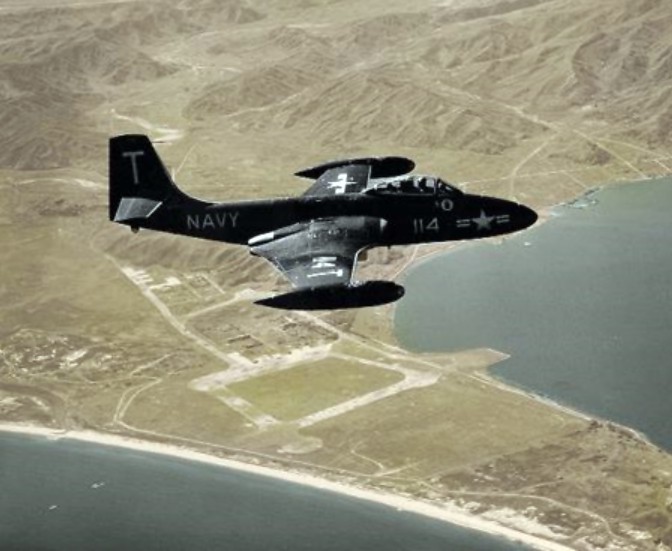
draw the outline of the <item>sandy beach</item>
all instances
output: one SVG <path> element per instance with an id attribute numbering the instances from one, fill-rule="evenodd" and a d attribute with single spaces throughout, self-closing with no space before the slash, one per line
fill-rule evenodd
<path id="1" fill-rule="evenodd" d="M 526 544 L 542 551 L 571 551 L 570 547 L 502 526 L 498 524 L 464 512 L 456 507 L 448 505 L 442 507 L 396 495 L 350 486 L 308 475 L 278 470 L 217 457 L 180 447 L 90 431 L 60 431 L 37 426 L 17 424 L 0 424 L 0 431 L 39 436 L 51 439 L 69 439 L 109 446 L 120 447 L 150 453 L 160 454 L 182 459 L 209 464 L 304 485 L 322 490 L 340 493 L 352 497 L 386 505 L 399 510 L 411 512 Z"/>

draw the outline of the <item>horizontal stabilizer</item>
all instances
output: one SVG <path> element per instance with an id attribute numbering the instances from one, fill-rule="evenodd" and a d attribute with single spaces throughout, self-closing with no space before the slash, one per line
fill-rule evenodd
<path id="1" fill-rule="evenodd" d="M 296 309 L 305 310 L 325 310 L 355 308 L 381 305 L 393 302 L 401 298 L 405 292 L 403 287 L 393 282 L 387 281 L 370 281 L 351 285 L 336 285 L 327 287 L 311 288 L 306 288 L 256 301 L 256 304 L 274 308 L 292 310 Z"/>
<path id="2" fill-rule="evenodd" d="M 114 217 L 114 222 L 122 222 L 149 218 L 161 205 L 163 202 L 141 197 L 123 197 L 120 201 Z"/>

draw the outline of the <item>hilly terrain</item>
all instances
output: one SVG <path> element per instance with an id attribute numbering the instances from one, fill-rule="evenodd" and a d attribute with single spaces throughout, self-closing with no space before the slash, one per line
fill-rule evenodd
<path id="1" fill-rule="evenodd" d="M 663 0 L 419 0 L 207 0 L 31 1 L 0 1 L 0 420 L 76 430 L 86 428 L 182 445 L 218 454 L 390 491 L 465 510 L 576 549 L 669 549 L 672 545 L 672 456 L 625 428 L 559 409 L 493 380 L 485 370 L 504 358 L 499 352 L 482 349 L 441 356 L 414 354 L 397 347 L 392 330 L 393 307 L 316 314 L 279 312 L 252 305 L 253 300 L 287 287 L 270 265 L 241 248 L 146 232 L 135 235 L 107 220 L 107 139 L 121 133 L 148 133 L 182 189 L 196 196 L 217 201 L 301 194 L 310 183 L 291 174 L 329 159 L 371 155 L 403 155 L 413 158 L 421 172 L 438 174 L 469 192 L 490 194 L 531 204 L 546 218 L 549 208 L 598 186 L 672 174 L 672 7 Z M 395 278 L 420 258 L 446 250 L 446 244 L 371 251 L 358 276 Z"/>

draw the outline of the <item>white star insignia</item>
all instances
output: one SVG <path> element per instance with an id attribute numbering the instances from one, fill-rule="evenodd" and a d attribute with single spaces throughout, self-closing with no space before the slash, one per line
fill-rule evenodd
<path id="1" fill-rule="evenodd" d="M 488 217 L 482 209 L 478 218 L 473 218 L 472 220 L 476 225 L 478 230 L 487 230 L 491 229 L 491 224 L 494 219 L 493 215 Z"/>

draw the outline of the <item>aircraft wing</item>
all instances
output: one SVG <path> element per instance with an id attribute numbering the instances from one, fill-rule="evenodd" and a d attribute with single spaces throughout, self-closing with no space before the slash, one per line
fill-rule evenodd
<path id="1" fill-rule="evenodd" d="M 411 160 L 404 157 L 370 157 L 333 161 L 294 173 L 297 176 L 317 180 L 304 194 L 306 196 L 337 195 L 362 192 L 368 187 L 370 179 L 391 177 L 405 174 L 413 170 L 415 163 Z"/>
<path id="2" fill-rule="evenodd" d="M 306 196 L 329 195 L 338 195 L 350 193 L 358 193 L 367 188 L 370 175 L 370 166 L 357 164 L 331 168 L 322 173 L 316 181 L 304 194 Z"/>
<path id="3" fill-rule="evenodd" d="M 389 281 L 354 282 L 353 278 L 358 253 L 366 248 L 380 243 L 387 223 L 383 218 L 360 216 L 316 220 L 296 224 L 254 237 L 249 242 L 252 253 L 268 259 L 289 279 L 295 289 L 291 292 L 258 300 L 255 303 L 274 308 L 312 310 L 355 308 L 385 304 L 398 300 L 404 293 L 403 287 Z"/>
<path id="4" fill-rule="evenodd" d="M 330 219 L 316 220 L 292 226 L 258 236 L 250 240 L 251 252 L 272 262 L 289 280 L 295 289 L 313 289 L 351 284 L 358 253 L 363 249 L 376 243 L 385 225 L 385 221 L 377 218 L 363 217 L 349 217 Z"/>

